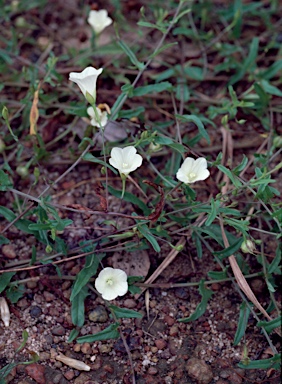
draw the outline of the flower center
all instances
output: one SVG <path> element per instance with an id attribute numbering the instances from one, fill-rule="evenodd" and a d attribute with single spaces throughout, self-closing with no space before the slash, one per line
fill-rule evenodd
<path id="1" fill-rule="evenodd" d="M 197 175 L 193 172 L 190 172 L 188 175 L 189 180 L 192 181 L 196 178 Z"/>
<path id="2" fill-rule="evenodd" d="M 114 285 L 112 284 L 114 283 L 112 278 L 108 278 L 106 281 L 106 284 L 110 286 Z"/>
<path id="3" fill-rule="evenodd" d="M 124 168 L 128 168 L 129 164 L 128 166 L 128 163 L 122 163 L 122 167 Z"/>

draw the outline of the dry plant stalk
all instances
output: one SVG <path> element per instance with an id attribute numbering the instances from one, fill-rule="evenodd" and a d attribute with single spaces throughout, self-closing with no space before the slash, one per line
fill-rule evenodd
<path id="1" fill-rule="evenodd" d="M 0 297 L 0 310 L 1 318 L 3 322 L 6 327 L 9 327 L 10 321 L 10 313 L 8 305 L 6 299 L 4 297 Z"/>
<path id="2" fill-rule="evenodd" d="M 164 260 L 161 264 L 151 276 L 146 280 L 144 284 L 150 284 L 161 274 L 164 269 L 168 267 L 169 264 L 173 261 L 180 251 L 181 250 L 173 249 L 171 251 Z M 175 248 L 180 247 L 184 247 L 186 241 L 185 237 L 182 237 L 176 245 Z M 141 293 L 135 295 L 135 298 L 138 299 L 141 295 L 147 288 L 142 288 Z"/>
<path id="3" fill-rule="evenodd" d="M 60 353 L 60 355 L 55 356 L 56 360 L 57 360 L 75 369 L 85 371 L 90 371 L 90 366 L 89 366 L 83 362 L 72 358 L 70 358 Z"/>

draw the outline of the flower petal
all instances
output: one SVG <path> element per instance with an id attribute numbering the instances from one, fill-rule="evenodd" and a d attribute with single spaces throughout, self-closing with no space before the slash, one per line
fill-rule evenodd
<path id="1" fill-rule="evenodd" d="M 123 159 L 123 153 L 121 148 L 115 147 L 111 149 L 111 158 L 109 159 L 109 163 L 115 168 L 119 170 L 121 167 L 122 169 Z"/>

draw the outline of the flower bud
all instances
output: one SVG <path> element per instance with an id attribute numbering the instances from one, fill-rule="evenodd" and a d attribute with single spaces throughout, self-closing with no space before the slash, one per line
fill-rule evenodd
<path id="1" fill-rule="evenodd" d="M 255 244 L 250 240 L 246 240 L 242 243 L 241 247 L 241 251 L 244 253 L 249 253 L 253 254 L 255 249 Z"/>
<path id="2" fill-rule="evenodd" d="M 26 178 L 28 176 L 29 172 L 28 168 L 24 166 L 18 166 L 16 169 L 17 174 L 23 178 Z"/>

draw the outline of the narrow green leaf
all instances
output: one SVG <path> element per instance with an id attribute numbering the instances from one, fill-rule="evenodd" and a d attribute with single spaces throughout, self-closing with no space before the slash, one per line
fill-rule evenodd
<path id="1" fill-rule="evenodd" d="M 77 326 L 82 327 L 84 323 L 85 317 L 85 312 L 84 303 L 85 299 L 88 295 L 88 288 L 85 286 L 81 288 L 81 289 L 73 299 L 72 301 L 71 310 L 71 315 L 73 324 Z"/>
<path id="2" fill-rule="evenodd" d="M 222 165 L 217 165 L 218 169 L 222 172 L 227 175 L 232 182 L 235 187 L 238 188 L 242 187 L 242 185 L 238 178 L 236 176 L 235 177 L 231 171 Z"/>
<path id="3" fill-rule="evenodd" d="M 234 339 L 234 344 L 235 346 L 238 345 L 243 336 L 244 336 L 247 326 L 250 313 L 250 309 L 244 301 L 240 306 L 240 310 L 239 319 L 237 327 L 237 330 Z"/>
<path id="4" fill-rule="evenodd" d="M 201 240 L 198 235 L 197 232 L 193 232 L 192 235 L 192 239 L 194 240 L 196 248 L 197 253 L 197 257 L 200 259 L 202 259 L 203 251 L 202 244 Z"/>
<path id="5" fill-rule="evenodd" d="M 146 110 L 145 109 L 143 106 L 139 106 L 139 107 L 133 109 L 125 110 L 120 111 L 118 115 L 120 117 L 118 118 L 131 119 L 133 117 L 137 117 Z"/>
<path id="6" fill-rule="evenodd" d="M 210 145 L 210 139 L 208 134 L 201 120 L 195 115 L 180 115 L 176 114 L 176 117 L 182 121 L 187 122 L 192 122 L 198 127 L 199 133 Z"/>
<path id="7" fill-rule="evenodd" d="M 240 362 L 238 365 L 239 368 L 248 369 L 264 369 L 273 368 L 277 370 L 279 370 L 281 365 L 281 354 L 277 354 L 272 357 L 272 358 L 260 360 L 252 361 L 248 362 L 247 364 L 243 362 Z"/>
<path id="8" fill-rule="evenodd" d="M 134 89 L 132 93 L 132 96 L 143 96 L 147 94 L 155 93 L 159 93 L 167 90 L 171 90 L 172 88 L 172 84 L 168 82 L 162 82 L 158 83 L 152 84 L 145 86 L 141 86 Z"/>
<path id="9" fill-rule="evenodd" d="M 84 160 L 99 164 L 105 167 L 107 167 L 112 170 L 115 174 L 118 174 L 118 171 L 109 164 L 104 162 L 104 161 L 99 159 L 95 157 L 90 153 L 86 153 L 83 157 L 83 161 Z"/>
<path id="10" fill-rule="evenodd" d="M 9 176 L 2 170 L 0 170 L 0 191 L 6 191 L 13 186 L 12 182 L 10 180 Z"/>
<path id="11" fill-rule="evenodd" d="M 10 242 L 11 241 L 2 235 L 0 235 L 0 245 L 9 244 Z"/>
<path id="12" fill-rule="evenodd" d="M 2 274 L 0 274 L 0 293 L 3 292 L 10 282 L 11 278 L 15 275 L 16 272 L 6 272 Z"/>
<path id="13" fill-rule="evenodd" d="M 211 202 L 211 211 L 208 215 L 208 217 L 205 224 L 207 227 L 210 226 L 216 217 L 218 213 L 218 210 L 220 205 L 220 201 L 219 200 L 215 201 L 212 197 Z"/>
<path id="14" fill-rule="evenodd" d="M 216 280 L 222 280 L 227 278 L 227 270 L 226 268 L 222 271 L 209 271 L 207 274 L 211 279 Z"/>
<path id="15" fill-rule="evenodd" d="M 17 286 L 9 286 L 7 290 L 6 288 L 5 294 L 6 292 L 6 297 L 8 298 L 10 302 L 14 304 L 18 302 L 19 299 L 23 297 L 26 290 L 24 285 L 22 284 L 21 284 Z"/>
<path id="16" fill-rule="evenodd" d="M 150 210 L 144 202 L 143 202 L 133 194 L 130 193 L 125 191 L 123 199 L 124 200 L 133 204 L 134 204 L 140 208 L 144 214 L 145 215 L 149 215 L 151 211 Z M 117 190 L 112 187 L 109 184 L 108 189 L 110 193 L 111 194 L 116 197 L 121 198 L 122 192 L 122 191 Z"/>
<path id="17" fill-rule="evenodd" d="M 78 329 L 72 329 L 72 331 L 71 331 L 67 342 L 70 343 L 76 339 L 76 338 L 79 334 L 80 330 Z"/>
<path id="18" fill-rule="evenodd" d="M 226 248 L 223 250 L 215 252 L 212 253 L 217 256 L 218 256 L 221 260 L 232 255 L 239 250 L 244 240 L 243 237 L 242 237 L 237 240 L 237 241 L 232 243 L 228 248 Z"/>
<path id="19" fill-rule="evenodd" d="M 112 309 L 114 313 L 117 318 L 142 318 L 143 316 L 142 314 L 136 311 L 128 309 L 118 307 L 118 306 L 113 305 L 109 305 L 109 309 L 110 307 Z"/>
<path id="20" fill-rule="evenodd" d="M 120 323 L 116 323 L 112 324 L 102 331 L 97 333 L 93 335 L 86 335 L 78 338 L 77 341 L 78 343 L 82 343 L 86 342 L 91 343 L 95 341 L 102 340 L 115 339 L 119 337 L 120 335 L 118 330 L 119 324 Z"/>
<path id="21" fill-rule="evenodd" d="M 96 255 L 95 254 L 93 255 L 88 255 L 86 258 L 85 266 L 84 267 L 78 274 L 71 293 L 70 301 L 73 301 L 76 296 L 80 291 L 88 282 L 90 278 L 96 274 L 100 262 L 100 258 Z"/>
<path id="22" fill-rule="evenodd" d="M 123 50 L 130 60 L 132 64 L 136 66 L 139 70 L 143 70 L 144 68 L 144 63 L 139 62 L 139 61 L 134 53 L 124 41 L 120 40 L 117 41 L 119 42 L 117 42 L 121 49 Z"/>
<path id="23" fill-rule="evenodd" d="M 269 274 L 276 273 L 280 270 L 281 260 L 281 246 L 278 246 L 276 250 L 276 254 L 275 257 L 271 263 L 271 264 L 267 266 L 267 269 Z"/>
<path id="24" fill-rule="evenodd" d="M 145 224 L 139 224 L 138 227 L 138 229 L 143 236 L 148 240 L 153 247 L 156 252 L 160 252 L 160 247 L 157 241 L 153 235 L 151 235 L 150 231 L 147 225 Z"/>
<path id="25" fill-rule="evenodd" d="M 204 285 L 204 280 L 201 280 L 199 286 L 199 291 L 202 297 L 201 301 L 198 305 L 194 313 L 187 318 L 183 318 L 178 320 L 180 322 L 185 322 L 183 323 L 190 322 L 196 320 L 202 316 L 205 313 L 207 305 L 209 300 L 212 296 L 214 292 L 206 288 L 205 283 Z"/>
<path id="26" fill-rule="evenodd" d="M 237 176 L 239 175 L 242 170 L 244 170 L 248 162 L 248 158 L 244 155 L 243 154 L 243 158 L 240 164 L 233 169 L 232 172 Z"/>
<path id="27" fill-rule="evenodd" d="M 282 91 L 278 88 L 272 85 L 266 80 L 262 79 L 264 80 L 261 80 L 261 85 L 264 90 L 267 94 L 274 95 L 280 97 L 282 97 Z"/>
<path id="28" fill-rule="evenodd" d="M 259 321 L 257 324 L 258 327 L 262 327 L 267 331 L 265 332 L 270 333 L 276 328 L 277 328 L 281 329 L 282 317 L 280 316 L 278 316 L 278 317 L 270 321 Z"/>

